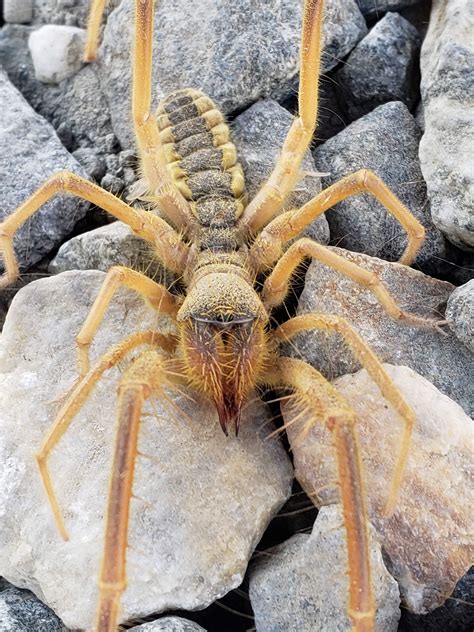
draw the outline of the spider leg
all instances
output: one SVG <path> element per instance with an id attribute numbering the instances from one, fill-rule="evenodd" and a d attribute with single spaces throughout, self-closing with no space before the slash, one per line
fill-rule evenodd
<path id="1" fill-rule="evenodd" d="M 295 270 L 305 258 L 310 257 L 318 260 L 353 280 L 371 291 L 388 314 L 395 320 L 399 320 L 415 326 L 438 328 L 444 321 L 429 319 L 403 311 L 397 304 L 376 274 L 367 270 L 337 254 L 328 248 L 308 238 L 302 238 L 293 243 L 279 260 L 265 281 L 262 293 L 262 300 L 267 309 L 273 308 L 283 301 L 289 289 L 291 277 Z"/>
<path id="2" fill-rule="evenodd" d="M 286 138 L 281 153 L 270 177 L 244 211 L 239 224 L 246 232 L 255 234 L 280 211 L 287 196 L 294 188 L 300 176 L 300 166 L 305 153 L 311 142 L 316 126 L 318 107 L 318 79 L 320 72 L 322 45 L 323 0 L 305 0 L 303 12 L 303 21 L 300 51 L 300 77 L 298 98 L 299 108 L 299 116 L 294 119 Z"/>
<path id="3" fill-rule="evenodd" d="M 181 274 L 184 270 L 189 248 L 182 240 L 179 234 L 162 219 L 147 212 L 132 208 L 110 193 L 72 172 L 64 171 L 56 174 L 47 179 L 29 198 L 0 224 L 0 248 L 5 264 L 5 273 L 0 279 L 0 288 L 6 286 L 19 276 L 19 269 L 13 246 L 13 237 L 16 231 L 44 204 L 55 195 L 59 193 L 69 193 L 98 206 L 125 223 L 130 226 L 135 233 L 144 239 L 153 243 L 157 254 L 172 270 Z"/>
<path id="4" fill-rule="evenodd" d="M 270 261 L 272 250 L 268 247 L 272 245 L 273 249 L 294 238 L 307 226 L 326 211 L 338 203 L 353 195 L 361 193 L 368 193 L 374 196 L 404 228 L 408 235 L 408 244 L 399 261 L 407 266 L 412 263 L 424 240 L 425 229 L 409 210 L 376 174 L 366 169 L 362 169 L 354 173 L 346 176 L 320 193 L 299 209 L 291 210 L 280 215 L 267 225 L 256 239 L 252 247 L 251 256 L 254 260 L 257 267 L 273 264 L 274 259 Z"/>
<path id="5" fill-rule="evenodd" d="M 99 599 L 97 619 L 97 632 L 116 632 L 121 593 L 126 589 L 126 556 L 129 515 L 135 462 L 138 451 L 137 447 L 139 427 L 143 404 L 153 393 L 160 392 L 167 377 L 166 360 L 158 351 L 145 351 L 133 363 L 125 373 L 121 381 L 118 392 L 118 425 L 107 512 L 104 551 L 99 581 Z"/>
<path id="6" fill-rule="evenodd" d="M 142 295 L 150 306 L 157 310 L 174 317 L 181 303 L 179 297 L 170 293 L 166 288 L 138 272 L 122 266 L 114 266 L 108 271 L 100 290 L 77 337 L 76 342 L 80 372 L 81 378 L 90 370 L 89 355 L 90 346 L 99 326 L 114 295 L 120 286 L 126 286 Z"/>
<path id="7" fill-rule="evenodd" d="M 337 456 L 338 470 L 344 521 L 347 537 L 349 579 L 350 583 L 348 614 L 354 625 L 353 630 L 357 632 L 374 632 L 375 602 L 372 589 L 367 525 L 368 521 L 360 455 L 355 428 L 356 419 L 355 414 L 335 388 L 315 369 L 301 360 L 284 357 L 279 357 L 277 367 L 273 368 L 265 379 L 273 386 L 289 386 L 295 393 L 296 407 L 298 411 L 304 410 L 310 412 L 310 420 L 305 426 L 301 434 L 302 441 L 314 424 L 324 422 L 333 435 L 335 449 Z"/>
<path id="8" fill-rule="evenodd" d="M 313 329 L 340 333 L 351 350 L 370 376 L 378 386 L 383 396 L 391 403 L 402 419 L 404 427 L 400 450 L 393 476 L 389 494 L 385 509 L 387 515 L 393 513 L 400 491 L 408 457 L 412 433 L 415 420 L 415 414 L 392 381 L 375 354 L 354 329 L 343 318 L 336 316 L 310 313 L 293 318 L 279 326 L 274 332 L 277 341 L 281 343 L 290 339 L 302 331 Z"/>
<path id="9" fill-rule="evenodd" d="M 157 203 L 160 209 L 174 225 L 191 229 L 195 223 L 190 206 L 175 184 L 172 176 L 168 169 L 155 115 L 151 111 L 153 28 L 154 8 L 155 0 L 135 0 L 135 29 L 133 47 L 133 59 L 132 109 L 134 126 L 141 158 L 141 166 L 146 180 L 153 194 L 158 198 Z"/>
<path id="10" fill-rule="evenodd" d="M 50 504 L 52 509 L 57 527 L 63 539 L 67 540 L 68 536 L 59 505 L 55 494 L 47 465 L 47 461 L 51 452 L 67 430 L 73 420 L 88 398 L 97 382 L 106 370 L 110 369 L 123 359 L 128 352 L 139 345 L 148 344 L 161 346 L 166 350 L 172 350 L 174 342 L 166 337 L 154 331 L 143 331 L 131 335 L 107 352 L 80 382 L 75 386 L 68 399 L 61 408 L 53 425 L 44 439 L 36 455 L 42 481 Z"/>
<path id="11" fill-rule="evenodd" d="M 107 4 L 107 0 L 92 0 L 87 27 L 87 37 L 84 55 L 84 62 L 91 62 L 95 60 L 99 43 L 100 27 L 103 13 Z"/>

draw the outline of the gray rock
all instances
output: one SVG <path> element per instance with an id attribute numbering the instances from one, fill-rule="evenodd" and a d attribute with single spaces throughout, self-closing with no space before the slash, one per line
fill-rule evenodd
<path id="1" fill-rule="evenodd" d="M 392 515 L 387 516 L 384 510 L 399 452 L 402 426 L 400 417 L 383 396 L 365 370 L 338 378 L 333 384 L 357 416 L 356 430 L 363 471 L 370 520 L 376 531 L 388 569 L 399 584 L 403 606 L 416 613 L 426 613 L 442 604 L 471 565 L 474 553 L 474 529 L 470 512 L 474 499 L 471 447 L 474 443 L 474 427 L 469 418 L 460 407 L 418 374 L 406 367 L 385 364 L 385 369 L 404 399 L 413 410 L 415 418 L 408 459 L 398 500 Z M 317 506 L 340 502 L 337 461 L 333 436 L 324 423 L 312 423 L 303 441 L 296 440 L 309 420 L 307 415 L 285 405 L 283 413 L 294 458 L 296 477 Z"/>
<path id="2" fill-rule="evenodd" d="M 101 187 L 117 196 L 120 194 L 124 186 L 124 184 L 120 178 L 109 173 L 107 173 L 102 179 L 100 183 Z"/>
<path id="3" fill-rule="evenodd" d="M 82 28 L 86 27 L 91 4 L 91 0 L 34 0 L 34 15 L 33 20 L 35 24 L 64 24 L 70 26 L 78 26 Z M 106 14 L 118 5 L 121 0 L 107 0 L 107 5 Z"/>
<path id="4" fill-rule="evenodd" d="M 470 349 L 474 352 L 474 278 L 464 285 L 455 289 L 448 300 L 446 312 L 446 317 L 452 330 L 461 341 Z"/>
<path id="5" fill-rule="evenodd" d="M 68 632 L 68 630 L 52 610 L 36 598 L 30 591 L 24 590 L 12 586 L 0 592 L 0 628 L 2 632 Z"/>
<path id="6" fill-rule="evenodd" d="M 232 126 L 232 138 L 236 145 L 244 171 L 249 198 L 252 199 L 269 176 L 281 151 L 285 137 L 293 119 L 289 112 L 273 100 L 264 100 L 252 106 L 236 118 Z M 302 172 L 306 175 L 301 180 L 285 205 L 285 209 L 298 208 L 314 197 L 320 190 L 320 178 L 317 173 L 311 153 L 308 151 L 302 164 Z M 304 233 L 322 243 L 327 243 L 329 239 L 329 228 L 325 218 L 321 217 Z"/>
<path id="7" fill-rule="evenodd" d="M 344 103 L 345 111 L 350 120 L 355 120 L 382 104 L 392 101 L 402 101 L 411 110 L 418 95 L 419 72 L 418 65 L 418 56 L 420 45 L 420 40 L 417 30 L 406 20 L 397 13 L 387 13 L 372 29 L 350 54 L 346 62 L 336 75 L 337 84 L 340 91 L 340 102 Z"/>
<path id="8" fill-rule="evenodd" d="M 105 160 L 102 155 L 101 155 L 93 149 L 88 147 L 81 147 L 72 153 L 73 156 L 81 165 L 89 176 L 99 182 L 105 174 L 107 166 L 106 165 Z"/>
<path id="9" fill-rule="evenodd" d="M 443 236 L 434 226 L 430 218 L 426 195 L 426 187 L 421 174 L 418 156 L 419 131 L 412 116 L 405 105 L 400 102 L 392 102 L 380 106 L 316 149 L 314 155 L 317 169 L 329 172 L 330 176 L 323 178 L 323 185 L 328 186 L 346 175 L 363 168 L 373 170 L 399 198 L 426 228 L 426 240 L 414 263 L 426 270 L 437 270 L 439 258 L 444 258 L 445 249 Z M 407 244 L 406 234 L 399 224 L 377 200 L 368 194 L 360 194 L 340 203 L 326 213 L 330 228 L 332 241 L 345 248 L 392 260 L 398 260 Z"/>
<path id="10" fill-rule="evenodd" d="M 45 25 L 31 33 L 28 44 L 35 69 L 35 76 L 39 81 L 56 84 L 76 74 L 84 64 L 82 57 L 86 39 L 86 31 L 73 26 L 53 25 Z"/>
<path id="11" fill-rule="evenodd" d="M 100 86 L 97 74 L 97 68 L 94 64 L 83 67 L 77 74 L 58 85 L 45 85 L 36 79 L 32 62 L 28 51 L 27 40 L 33 29 L 16 25 L 8 25 L 0 30 L 0 61 L 12 82 L 22 93 L 31 106 L 52 124 L 58 132 L 61 127 L 66 130 L 69 137 L 68 147 L 72 150 L 82 147 L 93 147 L 101 153 L 106 154 L 117 149 L 116 140 L 113 135 L 108 105 Z M 115 139 L 115 146 L 113 150 L 108 150 L 109 136 Z"/>
<path id="12" fill-rule="evenodd" d="M 30 285 L 15 296 L 2 335 L 0 391 L 2 488 L 1 495 L 0 573 L 10 581 L 19 581 L 48 603 L 71 628 L 86 628 L 92 624 L 97 600 L 97 579 L 103 547 L 103 521 L 115 432 L 116 390 L 120 373 L 116 368 L 105 376 L 51 457 L 51 471 L 70 536 L 68 543 L 60 540 L 39 479 L 33 456 L 54 419 L 58 403 L 77 375 L 74 340 L 105 277 L 100 271 L 68 272 Z M 183 396 L 174 398 L 176 409 L 154 399 L 143 415 L 134 488 L 136 499 L 132 500 L 127 561 L 128 588 L 122 599 L 122 620 L 170 609 L 201 609 L 241 583 L 250 556 L 270 520 L 290 494 L 292 474 L 290 462 L 280 443 L 266 441 L 270 413 L 261 405 L 246 407 L 239 437 L 224 437 L 213 408 L 193 394 L 193 401 Z M 153 327 L 166 334 L 172 330 L 171 322 L 145 306 L 141 298 L 130 291 L 116 294 L 93 345 L 92 361 L 130 332 Z"/>
<path id="13" fill-rule="evenodd" d="M 9 215 L 52 174 L 63 169 L 67 169 L 84 176 L 86 175 L 80 166 L 61 144 L 53 129 L 42 117 L 35 113 L 9 81 L 6 75 L 0 71 L 0 101 L 3 107 L 3 113 L 0 126 L 0 179 L 3 185 L 0 221 Z M 59 196 L 46 203 L 17 233 L 15 239 L 15 248 L 20 264 L 23 268 L 30 266 L 60 243 L 71 230 L 76 222 L 85 215 L 88 205 L 73 197 Z"/>
<path id="14" fill-rule="evenodd" d="M 356 0 L 357 3 L 362 13 L 366 16 L 372 18 L 378 18 L 386 12 L 389 11 L 397 11 L 414 5 L 420 2 L 420 0 Z"/>
<path id="15" fill-rule="evenodd" d="M 114 265 L 129 266 L 136 270 L 143 271 L 159 282 L 169 286 L 173 277 L 171 273 L 166 271 L 153 255 L 151 247 L 139 237 L 132 232 L 130 228 L 121 222 L 115 221 L 110 224 L 81 234 L 64 243 L 49 266 L 49 273 L 56 274 L 69 270 L 101 270 L 106 272 Z"/>
<path id="16" fill-rule="evenodd" d="M 172 0 L 164 0 L 157 5 L 155 21 L 155 48 L 153 78 L 155 107 L 164 94 L 179 88 L 192 87 L 202 89 L 227 113 L 244 108 L 263 97 L 283 99 L 291 95 L 297 86 L 299 45 L 301 22 L 301 3 L 290 0 L 279 0 L 270 7 L 265 1 L 245 0 L 237 4 L 223 3 L 218 0 L 202 0 L 197 11 L 192 0 L 177 3 Z M 107 94 L 112 115 L 114 130 L 124 148 L 131 148 L 135 143 L 131 119 L 131 62 L 130 43 L 133 26 L 132 1 L 124 0 L 118 8 L 109 16 L 99 57 L 99 68 L 102 84 Z M 344 57 L 368 30 L 354 0 L 329 0 L 325 25 L 325 70 L 332 68 Z"/>
<path id="17" fill-rule="evenodd" d="M 256 632 L 286 632 L 290 630 L 301 632 L 312 632 L 316 630 L 327 632 L 348 632 L 354 629 L 347 614 L 348 588 L 346 534 L 343 525 L 342 509 L 339 505 L 320 508 L 311 536 L 299 534 L 271 550 L 251 568 L 249 594 L 255 615 Z M 375 632 L 396 632 L 400 615 L 398 585 L 385 568 L 379 545 L 371 526 L 371 547 L 370 551 L 373 587 L 377 607 Z"/>
<path id="18" fill-rule="evenodd" d="M 33 8 L 34 0 L 3 0 L 3 17 L 5 22 L 10 23 L 19 23 L 19 24 L 31 22 L 33 17 Z"/>
<path id="19" fill-rule="evenodd" d="M 375 352 L 381 361 L 409 366 L 433 383 L 437 388 L 457 402 L 470 414 L 474 409 L 471 380 L 465 369 L 471 360 L 471 354 L 461 342 L 447 329 L 445 335 L 435 330 L 409 326 L 392 320 L 379 304 L 371 292 L 356 284 L 341 274 L 317 262 L 313 262 L 307 272 L 305 286 L 299 302 L 298 313 L 317 312 L 337 315 L 346 318 Z M 405 266 L 334 248 L 333 251 L 368 270 L 376 273 L 402 309 L 428 318 L 442 318 L 445 304 L 454 287 L 449 283 L 434 279 Z M 338 335 L 327 335 L 320 332 L 307 332 L 295 341 L 296 351 L 330 378 L 354 372 L 359 365 Z"/>
<path id="20" fill-rule="evenodd" d="M 166 617 L 134 627 L 130 628 L 131 632 L 206 632 L 205 629 L 196 623 L 180 617 L 170 616 L 171 617 Z"/>
<path id="21" fill-rule="evenodd" d="M 448 3 L 443 0 L 434 0 L 430 20 L 430 25 L 421 50 L 421 91 L 425 115 L 425 132 L 420 144 L 420 158 L 422 172 L 427 184 L 433 220 L 451 242 L 461 248 L 472 251 L 474 247 L 474 173 L 472 155 L 474 140 L 474 49 L 472 34 L 474 26 L 474 10 L 469 0 L 454 0 Z"/>

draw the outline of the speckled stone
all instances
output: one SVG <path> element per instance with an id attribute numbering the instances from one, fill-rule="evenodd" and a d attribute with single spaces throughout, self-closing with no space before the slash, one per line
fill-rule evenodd
<path id="1" fill-rule="evenodd" d="M 455 289 L 448 299 L 446 313 L 446 317 L 449 322 L 449 326 L 456 335 L 470 350 L 474 352 L 474 279 Z"/>

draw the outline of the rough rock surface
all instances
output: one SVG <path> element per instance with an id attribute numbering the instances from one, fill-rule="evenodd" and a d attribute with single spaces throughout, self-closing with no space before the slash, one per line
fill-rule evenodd
<path id="1" fill-rule="evenodd" d="M 350 120 L 355 120 L 366 114 L 379 105 L 392 101 L 402 101 L 411 110 L 417 97 L 419 79 L 418 58 L 420 39 L 416 28 L 397 13 L 387 13 L 371 30 L 367 36 L 355 47 L 342 67 L 335 76 L 340 94 L 340 99 Z"/>
<path id="2" fill-rule="evenodd" d="M 52 174 L 63 169 L 67 169 L 84 176 L 86 175 L 80 166 L 64 148 L 53 129 L 42 117 L 35 113 L 21 95 L 12 85 L 5 74 L 0 71 L 0 99 L 3 109 L 0 126 L 0 180 L 2 184 L 2 207 L 0 211 L 0 220 L 9 215 Z M 15 239 L 15 250 L 22 267 L 30 266 L 61 242 L 79 219 L 85 215 L 88 205 L 72 197 L 58 196 L 45 204 L 17 233 Z"/>
<path id="3" fill-rule="evenodd" d="M 254 197 L 263 183 L 267 180 L 278 158 L 285 138 L 292 121 L 290 113 L 273 100 L 266 100 L 258 102 L 236 118 L 232 126 L 232 138 L 236 145 L 244 171 L 249 199 Z M 300 182 L 288 201 L 285 208 L 298 208 L 320 192 L 320 178 L 317 172 L 309 150 L 301 166 L 305 176 Z M 322 243 L 327 243 L 329 239 L 329 228 L 325 218 L 321 217 L 304 233 Z"/>
<path id="4" fill-rule="evenodd" d="M 119 373 L 114 369 L 101 380 L 91 398 L 51 456 L 50 467 L 70 537 L 68 543 L 61 540 L 55 528 L 33 457 L 54 419 L 60 399 L 76 377 L 75 338 L 105 276 L 100 272 L 68 272 L 30 285 L 17 294 L 7 317 L 2 338 L 1 361 L 1 495 L 0 573 L 10 581 L 31 589 L 73 629 L 92 625 L 97 594 L 96 582 L 102 553 L 103 521 L 114 439 L 116 396 Z M 290 493 L 292 474 L 289 459 L 279 443 L 266 441 L 269 414 L 260 404 L 246 409 L 239 437 L 224 437 L 213 408 L 193 396 L 194 402 L 182 397 L 175 400 L 177 408 L 162 408 L 157 398 L 147 406 L 142 419 L 134 493 L 137 498 L 132 501 L 128 556 L 128 590 L 124 593 L 122 615 L 126 619 L 174 608 L 201 609 L 241 583 L 249 557 L 268 523 Z M 165 333 L 171 325 L 158 317 L 134 293 L 119 292 L 110 307 L 92 348 L 93 360 L 132 331 L 154 327 Z"/>
<path id="5" fill-rule="evenodd" d="M 238 3 L 223 3 L 218 0 L 202 0 L 197 11 L 193 2 L 177 3 L 172 0 L 164 0 L 158 4 L 155 19 L 155 46 L 153 80 L 156 101 L 172 90 L 188 87 L 199 88 L 212 97 L 226 114 L 241 109 L 262 98 L 270 96 L 279 100 L 292 94 L 297 86 L 298 70 L 298 56 L 301 19 L 301 3 L 290 0 L 279 0 L 270 6 L 263 0 L 244 0 Z M 133 25 L 131 1 L 125 1 L 109 16 L 99 57 L 101 81 L 108 98 L 115 132 L 124 148 L 130 148 L 134 143 L 131 120 L 130 101 L 131 70 L 130 53 L 130 38 Z M 325 71 L 335 66 L 367 32 L 366 24 L 354 0 L 329 0 L 325 25 Z"/>
<path id="6" fill-rule="evenodd" d="M 3 632 L 68 632 L 68 630 L 54 612 L 39 600 L 29 591 L 19 589 L 13 586 L 9 586 L 0 592 L 0 630 Z"/>
<path id="7" fill-rule="evenodd" d="M 472 155 L 474 139 L 474 46 L 472 35 L 474 27 L 474 8 L 469 0 L 453 0 L 447 3 L 443 0 L 434 0 L 430 20 L 430 25 L 421 50 L 421 93 L 424 106 L 425 132 L 420 144 L 421 168 L 428 187 L 433 221 L 455 245 L 467 249 L 474 249 L 474 173 Z"/>
<path id="8" fill-rule="evenodd" d="M 314 155 L 317 169 L 329 172 L 330 176 L 323 178 L 323 185 L 328 186 L 346 175 L 363 168 L 374 171 L 400 199 L 426 228 L 426 240 L 416 259 L 416 264 L 428 270 L 436 266 L 439 258 L 444 258 L 444 240 L 441 234 L 434 226 L 430 218 L 425 186 L 420 169 L 418 155 L 419 131 L 412 116 L 405 105 L 400 102 L 392 102 L 380 106 L 342 131 L 315 150 Z M 326 213 L 333 242 L 347 249 L 391 260 L 397 260 L 401 255 L 406 244 L 406 232 L 377 200 L 368 194 L 360 194 L 340 203 Z"/>
<path id="9" fill-rule="evenodd" d="M 91 4 L 91 0 L 34 0 L 33 22 L 36 24 L 56 24 L 63 25 L 78 26 L 82 28 L 86 27 Z M 112 11 L 122 0 L 107 0 L 106 15 Z"/>
<path id="10" fill-rule="evenodd" d="M 35 75 L 38 80 L 47 83 L 59 83 L 77 73 L 84 64 L 82 59 L 86 36 L 85 30 L 72 26 L 46 25 L 32 32 L 29 38 L 29 48 L 35 69 Z"/>
<path id="11" fill-rule="evenodd" d="M 451 593 L 456 583 L 470 567 L 474 552 L 474 531 L 470 514 L 474 501 L 474 491 L 471 484 L 472 470 L 471 448 L 474 443 L 474 426 L 460 407 L 408 367 L 385 365 L 386 370 L 416 415 L 408 462 L 398 503 L 392 517 L 386 517 L 383 512 L 400 445 L 402 428 L 401 419 L 384 398 L 365 370 L 337 379 L 334 384 L 356 412 L 359 420 L 357 427 L 369 504 L 370 519 L 376 530 L 390 573 L 398 580 L 403 603 L 413 612 L 424 613 L 442 604 Z M 303 441 L 295 441 L 308 419 L 304 417 L 287 428 L 295 462 L 296 476 L 303 487 L 317 505 L 338 502 L 337 472 L 331 434 L 323 424 L 315 424 Z M 287 407 L 283 412 L 286 424 L 292 419 Z"/>
<path id="12" fill-rule="evenodd" d="M 170 272 L 165 273 L 164 269 L 152 254 L 151 247 L 139 237 L 134 234 L 129 227 L 121 222 L 117 221 L 76 236 L 62 245 L 57 254 L 50 264 L 48 269 L 50 273 L 55 274 L 69 270 L 101 270 L 106 272 L 114 265 L 130 266 L 134 269 L 145 272 L 159 282 L 166 284 L 171 281 L 172 276 Z"/>
<path id="13" fill-rule="evenodd" d="M 113 133 L 107 100 L 102 92 L 97 73 L 97 67 L 94 63 L 84 67 L 72 77 L 67 79 L 58 86 L 44 84 L 36 79 L 33 65 L 29 54 L 27 41 L 32 30 L 29 26 L 9 25 L 0 30 L 0 61 L 12 82 L 20 91 L 33 108 L 52 124 L 66 148 L 72 151 L 80 147 L 93 147 L 103 155 L 118 150 L 117 141 Z"/>
<path id="14" fill-rule="evenodd" d="M 356 0 L 357 3 L 362 13 L 366 16 L 372 18 L 378 18 L 386 12 L 389 11 L 397 11 L 417 4 L 421 0 Z"/>
<path id="15" fill-rule="evenodd" d="M 205 629 L 196 623 L 180 617 L 173 616 L 169 617 L 166 617 L 131 628 L 131 632 L 206 632 Z"/>
<path id="16" fill-rule="evenodd" d="M 459 403 L 469 415 L 474 409 L 471 380 L 465 371 L 472 357 L 468 349 L 445 327 L 446 336 L 436 330 L 410 326 L 393 320 L 382 308 L 372 293 L 339 273 L 318 262 L 313 262 L 306 275 L 305 287 L 299 301 L 298 313 L 317 312 L 338 315 L 346 319 L 372 348 L 383 362 L 407 365 L 425 377 L 444 393 Z M 408 267 L 335 248 L 330 249 L 366 269 L 376 272 L 386 287 L 402 309 L 429 318 L 442 318 L 446 302 L 454 287 L 449 283 L 431 278 Z M 294 340 L 297 351 L 328 377 L 335 377 L 358 370 L 359 365 L 340 337 L 319 332 L 306 332 Z"/>
<path id="17" fill-rule="evenodd" d="M 318 515 L 311 535 L 298 534 L 282 544 L 270 550 L 268 555 L 259 560 L 251 567 L 249 594 L 254 612 L 257 632 L 286 632 L 290 630 L 301 632 L 312 632 L 317 629 L 326 632 L 348 632 L 353 629 L 346 612 L 349 584 L 347 572 L 346 534 L 344 529 L 341 506 L 322 507 Z M 395 632 L 400 618 L 398 585 L 385 568 L 382 558 L 380 547 L 371 528 L 372 543 L 370 551 L 374 594 L 377 605 L 376 632 Z"/>
<path id="18" fill-rule="evenodd" d="M 30 23 L 33 17 L 33 8 L 34 0 L 3 0 L 3 19 L 8 23 Z"/>
<path id="19" fill-rule="evenodd" d="M 464 285 L 455 289 L 449 298 L 446 311 L 446 317 L 452 330 L 461 341 L 470 349 L 474 352 L 474 279 Z"/>

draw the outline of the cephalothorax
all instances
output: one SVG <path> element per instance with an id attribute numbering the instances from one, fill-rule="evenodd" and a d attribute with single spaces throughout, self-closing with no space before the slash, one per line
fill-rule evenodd
<path id="1" fill-rule="evenodd" d="M 280 355 L 279 345 L 303 330 L 316 328 L 340 333 L 404 421 L 399 458 L 388 497 L 387 510 L 392 511 L 402 482 L 414 416 L 373 353 L 351 327 L 337 315 L 307 314 L 290 320 L 273 330 L 269 325 L 271 310 L 285 300 L 292 274 L 304 257 L 314 257 L 370 289 L 393 318 L 424 326 L 439 325 L 402 311 L 376 276 L 308 238 L 299 239 L 283 250 L 307 225 L 339 201 L 362 191 L 374 195 L 405 228 L 409 238 L 401 263 L 411 264 L 425 236 L 423 227 L 374 173 L 362 170 L 335 183 L 298 210 L 280 211 L 299 178 L 301 160 L 313 137 L 317 118 L 323 0 L 305 0 L 300 59 L 299 115 L 294 119 L 274 170 L 254 199 L 247 204 L 243 174 L 222 115 L 210 98 L 193 88 L 174 92 L 161 103 L 156 114 L 150 113 L 153 0 L 135 0 L 135 21 L 133 81 L 133 118 L 147 195 L 162 216 L 130 206 L 104 190 L 74 174 L 65 171 L 52 176 L 0 226 L 0 248 L 7 268 L 0 285 L 8 284 L 19 275 L 12 243 L 14 232 L 53 195 L 65 190 L 93 203 L 129 225 L 136 234 L 152 244 L 157 257 L 183 280 L 187 292 L 182 297 L 134 270 L 118 266 L 111 269 L 77 338 L 80 376 L 37 455 L 41 475 L 61 534 L 68 538 L 47 467 L 47 459 L 103 373 L 140 346 L 145 346 L 122 376 L 118 392 L 118 429 L 107 514 L 104 554 L 99 582 L 100 592 L 97 625 L 99 632 L 116 630 L 121 595 L 126 585 L 125 561 L 129 510 L 141 412 L 145 400 L 178 383 L 194 388 L 215 404 L 224 433 L 238 430 L 241 407 L 257 386 L 283 387 L 294 393 L 294 402 L 311 413 L 312 423 L 325 423 L 334 436 L 348 545 L 350 588 L 348 612 L 358 632 L 374 630 L 375 605 L 372 594 L 368 556 L 366 507 L 355 428 L 355 415 L 333 386 L 315 369 L 305 362 Z M 178 334 L 166 336 L 154 331 L 140 331 L 128 337 L 89 368 L 89 347 L 116 289 L 124 284 L 141 294 L 151 307 L 174 318 Z M 93 0 L 86 59 L 94 60 L 105 0 Z M 255 281 L 261 273 L 268 273 L 261 292 L 257 292 Z"/>

